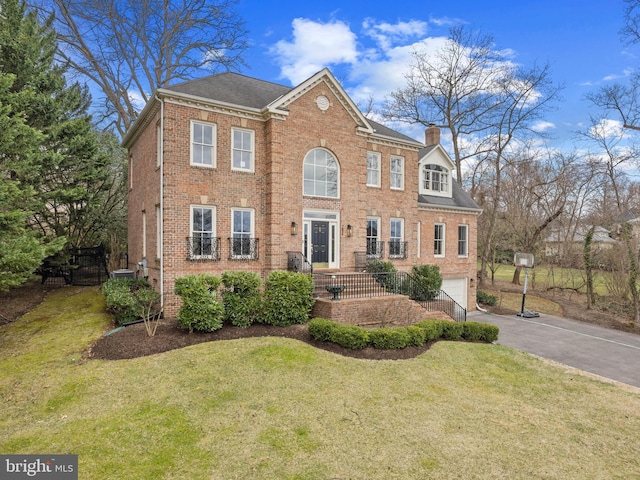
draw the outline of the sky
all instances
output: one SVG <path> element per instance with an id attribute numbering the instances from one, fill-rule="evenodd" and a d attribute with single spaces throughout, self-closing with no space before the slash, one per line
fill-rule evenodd
<path id="1" fill-rule="evenodd" d="M 637 64 L 640 47 L 626 46 L 619 33 L 623 25 L 623 0 L 550 0 L 528 1 L 509 0 L 403 1 L 353 0 L 311 2 L 284 0 L 238 0 L 236 10 L 246 23 L 251 46 L 244 56 L 247 66 L 239 73 L 288 86 L 295 86 L 323 68 L 328 67 L 357 104 L 364 105 L 369 97 L 380 102 L 393 91 L 402 87 L 414 47 L 431 48 L 442 43 L 452 25 L 463 24 L 493 37 L 496 49 L 508 52 L 510 60 L 525 67 L 549 63 L 553 82 L 564 86 L 556 110 L 548 114 L 538 127 L 553 137 L 553 144 L 567 148 L 575 143 L 575 132 L 588 126 L 590 113 L 597 113 L 583 97 L 611 81 L 622 81 Z M 395 127 L 420 141 L 424 140 L 423 127 Z"/>

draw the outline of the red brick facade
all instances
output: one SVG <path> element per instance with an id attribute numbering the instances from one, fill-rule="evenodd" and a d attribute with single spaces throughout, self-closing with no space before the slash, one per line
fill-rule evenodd
<path id="1" fill-rule="evenodd" d="M 276 109 L 257 112 L 163 91 L 145 108 L 137 124 L 124 140 L 129 152 L 129 268 L 135 269 L 137 262 L 146 261 L 150 283 L 163 290 L 165 315 L 172 316 L 178 311 L 179 299 L 172 293 L 176 277 L 194 273 L 220 274 L 225 271 L 242 269 L 254 271 L 266 276 L 270 271 L 287 268 L 287 251 L 301 252 L 314 215 L 328 215 L 330 263 L 320 265 L 334 270 L 354 271 L 356 252 L 366 252 L 367 216 L 379 219 L 379 240 L 389 242 L 391 218 L 403 219 L 403 240 L 409 245 L 407 258 L 391 259 L 399 270 L 408 270 L 415 264 L 438 264 L 445 279 L 465 279 L 467 291 L 465 308 L 475 309 L 476 231 L 478 210 L 418 205 L 417 201 L 419 185 L 419 142 L 388 137 L 373 131 L 329 73 L 323 71 L 292 91 Z M 327 150 L 337 161 L 339 169 L 338 194 L 336 198 L 303 195 L 303 165 L 306 154 L 315 149 Z M 220 238 L 220 260 L 190 260 L 187 238 L 191 235 L 191 206 L 214 208 L 215 235 Z M 257 259 L 230 259 L 228 238 L 232 236 L 232 209 L 250 210 L 253 222 L 253 235 L 259 242 Z M 192 121 L 215 127 L 215 168 L 191 165 Z M 232 170 L 232 128 L 253 132 L 253 171 Z M 367 152 L 380 152 L 380 187 L 367 186 Z M 404 188 L 391 189 L 391 155 L 404 158 Z M 446 224 L 445 255 L 434 258 L 434 223 Z M 461 224 L 468 225 L 468 256 L 458 256 L 457 227 Z M 322 96 L 330 100 L 327 109 L 319 109 L 318 100 Z M 297 235 L 292 235 L 292 223 L 297 224 Z M 352 226 L 352 236 L 347 233 L 347 225 Z"/>

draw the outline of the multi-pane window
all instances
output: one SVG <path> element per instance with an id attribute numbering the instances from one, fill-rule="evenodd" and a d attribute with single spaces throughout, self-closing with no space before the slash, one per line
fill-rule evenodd
<path id="1" fill-rule="evenodd" d="M 331 153 L 326 150 L 318 148 L 310 151 L 305 157 L 303 171 L 304 182 L 303 191 L 304 195 L 337 198 L 338 194 L 339 168 L 336 160 Z"/>
<path id="2" fill-rule="evenodd" d="M 367 152 L 367 186 L 371 186 L 380 187 L 380 176 L 381 154 L 377 152 Z"/>
<path id="3" fill-rule="evenodd" d="M 393 156 L 391 157 L 390 174 L 390 187 L 393 189 L 404 189 L 404 157 Z"/>
<path id="4" fill-rule="evenodd" d="M 397 218 L 392 218 L 390 221 L 389 254 L 389 258 L 406 258 L 405 245 L 403 238 L 403 219 Z"/>
<path id="5" fill-rule="evenodd" d="M 449 178 L 449 170 L 441 166 L 433 164 L 428 164 L 423 167 L 423 189 L 434 192 L 448 192 Z"/>
<path id="6" fill-rule="evenodd" d="M 214 207 L 200 206 L 191 206 L 191 230 L 190 245 L 191 249 L 190 254 L 191 258 L 206 257 L 215 257 L 217 254 L 215 236 L 215 211 Z"/>
<path id="7" fill-rule="evenodd" d="M 216 127 L 214 124 L 208 124 L 196 122 L 192 122 L 191 162 L 191 164 L 196 165 L 215 167 L 215 161 L 216 157 L 215 153 Z"/>
<path id="8" fill-rule="evenodd" d="M 234 209 L 232 212 L 232 229 L 231 242 L 232 258 L 253 258 L 255 255 L 255 245 L 253 231 L 253 210 L 247 209 Z"/>
<path id="9" fill-rule="evenodd" d="M 379 239 L 379 230 L 380 218 L 369 217 L 371 218 L 367 218 L 366 237 L 366 253 L 368 257 L 376 258 L 380 258 L 382 255 L 382 244 Z"/>
<path id="10" fill-rule="evenodd" d="M 444 256 L 445 252 L 444 248 L 445 242 L 445 225 L 437 223 L 434 226 L 434 256 Z"/>
<path id="11" fill-rule="evenodd" d="M 468 256 L 468 225 L 458 225 L 458 256 Z"/>
<path id="12" fill-rule="evenodd" d="M 254 146 L 254 132 L 249 130 L 235 129 L 232 129 L 232 168 L 238 170 L 253 171 Z"/>

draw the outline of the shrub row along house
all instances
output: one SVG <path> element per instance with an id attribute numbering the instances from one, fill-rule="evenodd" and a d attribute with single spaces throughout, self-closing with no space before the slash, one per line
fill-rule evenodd
<path id="1" fill-rule="evenodd" d="M 364 117 L 329 70 L 325 69 L 293 88 L 232 73 L 217 74 L 157 90 L 122 143 L 129 150 L 129 268 L 141 270 L 162 294 L 165 315 L 176 315 L 180 299 L 173 294 L 175 279 L 188 274 L 248 270 L 265 276 L 272 271 L 313 267 L 314 272 L 361 272 L 362 262 L 372 258 L 393 262 L 398 271 L 408 271 L 414 264 L 434 264 L 440 266 L 444 290 L 465 308 L 475 308 L 477 206 L 452 177 L 453 165 L 441 144 L 438 127 L 428 127 L 424 144 Z"/>

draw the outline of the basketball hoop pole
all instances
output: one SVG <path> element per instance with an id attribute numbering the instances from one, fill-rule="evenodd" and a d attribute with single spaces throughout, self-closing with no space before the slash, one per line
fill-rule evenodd
<path id="1" fill-rule="evenodd" d="M 525 302 L 528 284 L 528 272 L 529 268 L 533 268 L 534 264 L 534 257 L 532 254 L 520 253 L 516 253 L 514 257 L 514 263 L 517 268 L 524 268 L 525 272 L 525 276 L 522 300 L 521 307 L 521 312 L 517 314 L 517 316 L 529 318 L 535 317 L 539 317 L 538 313 L 529 311 L 525 312 Z"/>

